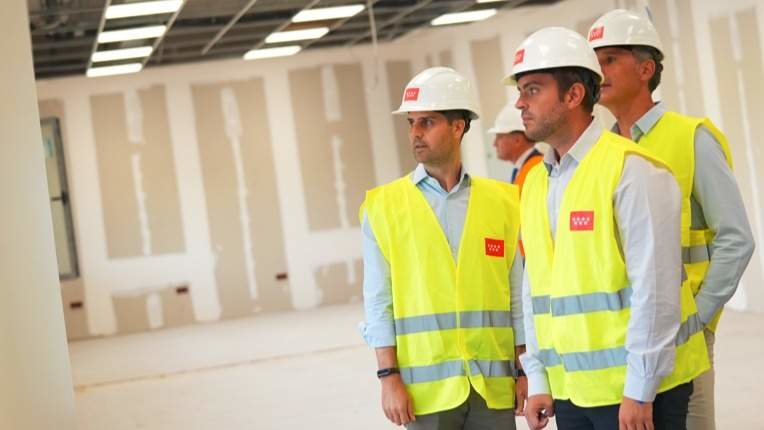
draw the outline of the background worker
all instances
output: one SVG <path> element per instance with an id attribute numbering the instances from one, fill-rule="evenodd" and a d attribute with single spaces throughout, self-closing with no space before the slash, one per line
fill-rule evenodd
<path id="1" fill-rule="evenodd" d="M 710 360 L 713 364 L 714 332 L 723 307 L 733 295 L 754 250 L 753 237 L 741 195 L 732 171 L 732 159 L 726 137 L 708 118 L 692 118 L 672 111 L 662 102 L 654 102 L 652 93 L 660 83 L 664 53 L 657 31 L 647 17 L 635 12 L 619 9 L 607 13 L 597 20 L 589 31 L 589 43 L 596 51 L 604 76 L 600 101 L 617 118 L 612 130 L 634 141 L 668 164 L 676 176 L 682 193 L 682 238 L 684 265 L 687 275 L 686 287 L 692 290 L 696 300 L 699 320 L 703 327 Z M 714 391 L 714 368 L 696 378 L 689 407 L 688 428 L 692 430 L 715 430 Z"/>
<path id="2" fill-rule="evenodd" d="M 696 312 L 690 291 L 681 291 L 680 214 L 680 194 L 677 183 L 664 164 L 628 140 L 601 128 L 591 115 L 603 80 L 595 53 L 580 34 L 561 27 L 549 27 L 532 34 L 517 49 L 513 68 L 505 83 L 517 85 L 520 94 L 516 106 L 521 110 L 526 133 L 532 139 L 545 141 L 552 147 L 542 163 L 529 172 L 521 205 L 522 231 L 526 260 L 523 291 L 527 352 L 520 357 L 529 379 L 529 397 L 525 415 L 532 430 L 542 429 L 556 412 L 558 429 L 684 429 L 693 378 L 709 367 L 702 334 L 690 324 L 689 316 Z"/>
<path id="3" fill-rule="evenodd" d="M 419 164 L 412 174 L 369 191 L 361 209 L 364 264 L 364 302 L 366 317 L 363 334 L 368 344 L 375 348 L 381 385 L 383 410 L 388 420 L 411 429 L 515 429 L 515 415 L 523 412 L 527 382 L 521 375 L 516 357 L 523 351 L 524 338 L 521 298 L 522 266 L 515 257 L 519 225 L 519 199 L 516 187 L 503 182 L 471 176 L 463 168 L 460 154 L 462 138 L 478 115 L 472 87 L 467 80 L 450 68 L 434 67 L 419 73 L 407 84 L 398 114 L 407 115 L 412 153 Z"/>
<path id="4" fill-rule="evenodd" d="M 498 115 L 494 125 L 488 132 L 495 134 L 494 145 L 498 159 L 510 162 L 514 164 L 510 178 L 510 183 L 516 184 L 521 192 L 525 178 L 532 167 L 542 161 L 544 155 L 536 148 L 535 143 L 526 136 L 520 115 L 520 111 L 511 103 L 505 106 Z"/>

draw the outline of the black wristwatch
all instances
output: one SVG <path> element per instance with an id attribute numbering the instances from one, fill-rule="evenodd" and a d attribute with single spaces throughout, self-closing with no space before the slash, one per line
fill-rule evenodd
<path id="1" fill-rule="evenodd" d="M 519 368 L 515 370 L 515 378 L 523 377 L 527 375 L 525 373 L 522 368 L 521 370 Z"/>
<path id="2" fill-rule="evenodd" d="M 400 372 L 398 368 L 396 367 L 390 367 L 392 368 L 387 368 L 379 369 L 376 374 L 379 379 L 395 374 L 399 374 Z"/>

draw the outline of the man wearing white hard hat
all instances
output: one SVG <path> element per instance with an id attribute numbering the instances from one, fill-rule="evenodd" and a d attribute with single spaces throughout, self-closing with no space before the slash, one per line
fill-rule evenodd
<path id="1" fill-rule="evenodd" d="M 376 353 L 384 413 L 389 420 L 410 429 L 515 429 L 515 416 L 523 413 L 526 382 L 516 358 L 524 349 L 521 305 L 522 264 L 516 253 L 519 230 L 519 198 L 516 186 L 467 174 L 462 164 L 460 152 L 463 135 L 469 130 L 471 121 L 479 117 L 471 83 L 451 68 L 428 68 L 414 77 L 404 90 L 401 106 L 394 114 L 407 116 L 412 153 L 418 164 L 415 170 L 400 179 L 368 191 L 360 212 L 363 233 L 365 322 L 362 326 L 363 337 Z"/>
<path id="2" fill-rule="evenodd" d="M 704 333 L 710 360 L 713 364 L 714 333 L 723 307 L 731 298 L 752 255 L 754 247 L 753 237 L 740 192 L 732 172 L 732 158 L 726 137 L 709 119 L 685 116 L 669 110 L 665 103 L 653 101 L 652 93 L 661 81 L 663 48 L 656 29 L 647 17 L 635 12 L 619 9 L 607 13 L 597 20 L 589 31 L 589 43 L 595 49 L 605 77 L 600 103 L 611 111 L 617 120 L 613 130 L 646 148 L 669 165 L 679 183 L 682 194 L 682 231 L 683 263 L 687 274 L 686 285 L 693 293 L 698 308 L 697 317 Z M 687 422 L 689 430 L 715 430 L 714 391 L 714 373 L 711 369 L 694 380 Z"/>
<path id="3" fill-rule="evenodd" d="M 521 111 L 526 133 L 532 139 L 546 141 L 551 147 L 543 162 L 528 174 L 521 203 L 522 233 L 526 259 L 523 292 L 527 351 L 521 358 L 529 383 L 526 416 L 531 429 L 542 429 L 554 414 L 559 430 L 600 429 L 684 429 L 692 378 L 709 366 L 704 341 L 687 317 L 696 311 L 689 291 L 679 291 L 682 283 L 680 241 L 680 192 L 676 181 L 663 163 L 629 140 L 603 129 L 591 114 L 599 95 L 602 74 L 595 53 L 579 33 L 560 27 L 549 27 L 532 34 L 516 49 L 513 70 L 504 83 L 516 85 L 520 94 L 516 105 Z"/>
<path id="4" fill-rule="evenodd" d="M 510 182 L 518 186 L 521 194 L 523 184 L 528 172 L 543 159 L 543 155 L 535 146 L 535 142 L 529 139 L 525 134 L 519 110 L 512 104 L 507 104 L 500 112 L 497 117 L 494 126 L 487 131 L 495 135 L 494 145 L 498 159 L 511 162 L 514 166 L 510 178 Z"/>

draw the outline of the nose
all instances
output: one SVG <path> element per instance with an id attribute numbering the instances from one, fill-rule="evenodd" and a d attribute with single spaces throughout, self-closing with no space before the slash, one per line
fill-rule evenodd
<path id="1" fill-rule="evenodd" d="M 522 111 L 527 105 L 524 99 L 524 96 L 521 94 L 516 101 L 514 107 Z"/>
<path id="2" fill-rule="evenodd" d="M 420 139 L 422 137 L 423 133 L 422 128 L 420 127 L 415 123 L 414 123 L 410 125 L 409 131 L 409 135 L 412 140 Z"/>

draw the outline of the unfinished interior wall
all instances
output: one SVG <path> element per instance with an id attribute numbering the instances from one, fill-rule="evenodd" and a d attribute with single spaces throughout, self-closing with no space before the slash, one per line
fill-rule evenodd
<path id="1" fill-rule="evenodd" d="M 385 66 L 390 103 L 389 108 L 390 112 L 397 110 L 400 106 L 403 92 L 407 84 L 414 75 L 410 61 L 398 61 L 386 61 Z M 397 116 L 393 118 L 395 133 L 395 146 L 397 150 L 401 176 L 408 172 L 412 171 L 416 166 L 416 162 L 413 156 L 409 142 L 407 120 L 402 116 Z"/>
<path id="2" fill-rule="evenodd" d="M 490 38 L 474 40 L 470 42 L 470 49 L 478 96 L 480 103 L 480 111 L 482 122 L 490 128 L 501 110 L 508 102 L 505 92 L 505 87 L 501 82 L 504 75 L 503 56 L 499 35 Z M 497 159 L 491 136 L 487 136 L 484 140 L 484 149 L 489 172 L 505 180 L 509 178 L 506 174 L 510 169 L 507 163 Z"/>
<path id="3" fill-rule="evenodd" d="M 362 279 L 360 240 L 357 211 L 366 189 L 414 169 L 404 119 L 388 114 L 398 107 L 405 84 L 427 65 L 450 65 L 472 80 L 484 115 L 465 137 L 463 152 L 465 167 L 473 174 L 502 178 L 501 173 L 489 168 L 492 136 L 486 134 L 500 108 L 517 94 L 498 82 L 510 70 L 514 49 L 530 32 L 548 25 L 562 25 L 584 31 L 602 13 L 616 6 L 644 7 L 646 0 L 567 0 L 544 8 L 522 7 L 477 24 L 419 31 L 393 43 L 380 46 L 378 59 L 367 48 L 306 51 L 294 57 L 254 62 L 235 60 L 148 69 L 137 75 L 99 79 L 72 78 L 38 82 L 41 104 L 61 118 L 70 171 L 75 225 L 81 252 L 82 278 L 62 284 L 70 338 L 143 330 L 284 309 L 300 309 L 359 300 Z M 764 242 L 764 207 L 760 190 L 764 190 L 764 181 L 757 171 L 764 161 L 755 141 L 764 122 L 761 90 L 763 8 L 755 0 L 730 0 L 724 3 L 677 0 L 650 0 L 650 7 L 670 52 L 659 94 L 672 109 L 707 115 L 728 134 L 736 165 L 735 170 L 760 248 Z M 739 309 L 764 310 L 764 295 L 757 286 L 764 280 L 764 253 L 758 250 L 732 304 Z M 131 126 L 143 132 L 144 144 L 131 142 Z M 613 117 L 599 109 L 596 116 L 609 126 Z M 135 175 L 135 155 L 139 155 L 140 176 Z M 146 196 L 141 210 L 139 184 Z"/>
<path id="4" fill-rule="evenodd" d="M 375 177 L 371 153 L 371 141 L 364 99 L 365 93 L 360 64 L 338 64 L 294 70 L 289 73 L 289 78 L 303 180 L 310 230 L 345 228 L 359 225 L 357 209 L 363 200 L 366 190 L 374 187 Z"/>
<path id="5" fill-rule="evenodd" d="M 282 197 L 278 195 L 271 146 L 269 125 L 262 79 L 209 84 L 192 85 L 193 102 L 197 120 L 196 126 L 207 206 L 211 242 L 215 256 L 215 275 L 224 318 L 248 315 L 255 311 L 272 311 L 290 309 L 291 305 L 288 280 L 280 278 L 279 274 L 287 274 L 287 267 L 282 237 L 282 217 L 277 202 Z"/>
<path id="6" fill-rule="evenodd" d="M 163 86 L 154 86 L 150 88 L 116 93 L 100 94 L 91 96 L 91 112 L 97 152 L 104 219 L 106 230 L 108 254 L 110 258 L 124 258 L 159 254 L 183 252 L 184 244 L 176 181 L 175 168 L 172 160 L 165 94 Z"/>

